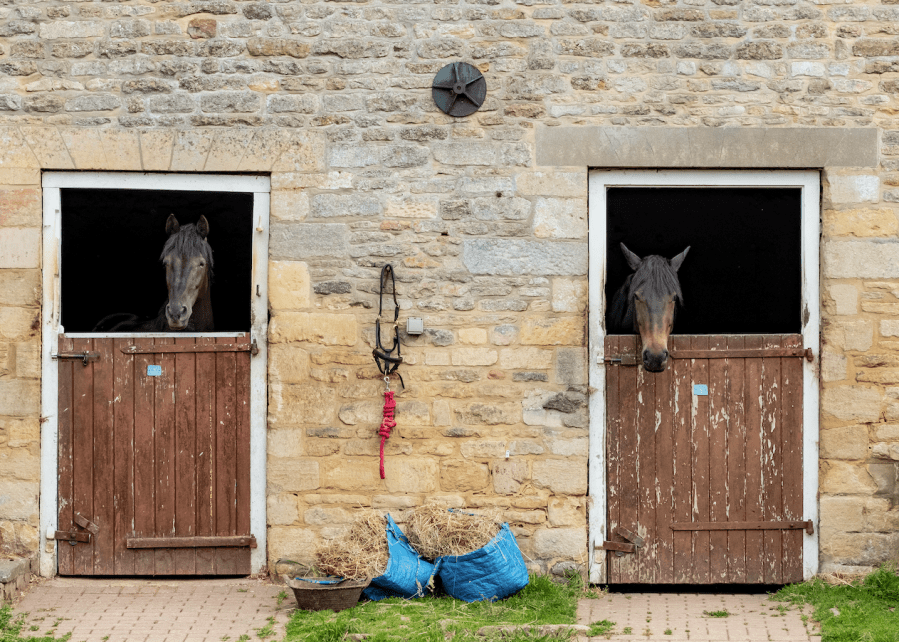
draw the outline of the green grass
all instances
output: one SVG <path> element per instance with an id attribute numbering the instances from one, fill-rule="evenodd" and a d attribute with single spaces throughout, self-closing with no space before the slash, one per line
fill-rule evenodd
<path id="1" fill-rule="evenodd" d="M 725 608 L 724 610 L 708 611 L 703 611 L 703 614 L 708 617 L 715 618 L 725 618 L 731 615 Z"/>
<path id="2" fill-rule="evenodd" d="M 576 602 L 583 593 L 583 587 L 571 578 L 568 584 L 558 584 L 544 576 L 531 576 L 529 585 L 517 594 L 503 601 L 467 603 L 448 597 L 427 597 L 411 600 L 392 598 L 376 602 L 361 603 L 355 607 L 338 613 L 327 611 L 295 611 L 288 624 L 285 642 L 327 642 L 344 640 L 348 634 L 363 633 L 369 635 L 367 642 L 408 641 L 443 642 L 448 634 L 454 635 L 453 640 L 485 640 L 474 635 L 483 626 L 508 625 L 575 624 Z M 517 638 L 503 636 L 503 640 L 540 640 L 537 636 L 523 635 Z"/>
<path id="3" fill-rule="evenodd" d="M 589 635 L 592 637 L 608 635 L 612 633 L 616 625 L 615 622 L 606 619 L 589 624 L 590 628 Z"/>
<path id="4" fill-rule="evenodd" d="M 26 614 L 20 614 L 14 617 L 11 605 L 5 604 L 0 607 L 0 642 L 22 642 L 26 640 L 30 642 L 52 642 L 60 640 L 68 640 L 71 634 L 67 634 L 60 638 L 54 638 L 53 636 L 35 637 L 31 635 L 21 635 L 21 631 L 24 625 Z M 34 626 L 30 630 L 35 631 Z"/>
<path id="5" fill-rule="evenodd" d="M 811 604 L 814 609 L 812 618 L 821 623 L 822 633 L 822 642 L 899 642 L 899 580 L 895 565 L 883 565 L 876 571 L 850 585 L 832 586 L 818 579 L 785 587 L 774 595 L 772 599 L 797 604 Z"/>

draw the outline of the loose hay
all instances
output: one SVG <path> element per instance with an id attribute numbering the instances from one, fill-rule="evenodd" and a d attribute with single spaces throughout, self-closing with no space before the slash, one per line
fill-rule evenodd
<path id="1" fill-rule="evenodd" d="M 329 574 L 355 580 L 376 577 L 384 573 L 388 564 L 389 552 L 386 537 L 386 518 L 375 511 L 365 511 L 357 516 L 343 535 L 320 545 L 317 551 L 318 566 L 320 570 Z"/>
<path id="2" fill-rule="evenodd" d="M 408 514 L 406 533 L 412 545 L 423 558 L 432 561 L 441 556 L 454 555 L 463 555 L 479 549 L 488 544 L 499 532 L 503 523 L 497 514 L 487 514 L 473 515 L 456 511 L 448 511 L 445 507 L 435 506 L 423 506 L 411 510 Z"/>

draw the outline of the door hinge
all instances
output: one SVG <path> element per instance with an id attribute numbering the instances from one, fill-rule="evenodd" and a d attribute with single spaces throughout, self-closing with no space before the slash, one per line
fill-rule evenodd
<path id="1" fill-rule="evenodd" d="M 98 361 L 101 353 L 93 351 L 84 351 L 82 352 L 63 352 L 52 354 L 50 358 L 60 360 L 77 359 L 81 359 L 85 367 L 91 362 Z"/>

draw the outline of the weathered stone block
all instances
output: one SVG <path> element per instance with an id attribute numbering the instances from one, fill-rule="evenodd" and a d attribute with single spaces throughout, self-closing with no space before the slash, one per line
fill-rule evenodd
<path id="1" fill-rule="evenodd" d="M 821 492 L 837 495 L 847 494 L 852 495 L 869 495 L 877 490 L 877 482 L 863 465 L 831 460 L 821 460 L 820 465 L 820 477 L 819 484 Z"/>
<path id="2" fill-rule="evenodd" d="M 586 523 L 585 504 L 581 498 L 569 497 L 550 497 L 547 507 L 547 512 L 548 522 L 550 526 L 555 528 L 564 527 L 584 527 Z"/>
<path id="3" fill-rule="evenodd" d="M 300 384 L 280 384 L 272 383 L 269 387 L 269 420 L 270 426 L 281 426 L 324 425 L 332 423 L 336 409 L 336 391 L 331 388 L 320 386 L 314 386 L 308 383 Z"/>
<path id="4" fill-rule="evenodd" d="M 895 236 L 899 230 L 899 221 L 894 210 L 887 208 L 871 209 L 825 210 L 822 218 L 825 236 L 884 237 Z"/>
<path id="5" fill-rule="evenodd" d="M 513 425 L 521 421 L 521 409 L 519 404 L 513 403 L 472 403 L 456 409 L 457 418 L 462 424 L 475 425 L 483 424 L 490 425 Z"/>
<path id="6" fill-rule="evenodd" d="M 559 317 L 550 319 L 538 318 L 529 318 L 522 323 L 520 338 L 522 344 L 529 345 L 583 345 L 585 341 L 585 334 L 586 330 L 583 319 L 579 317 Z"/>
<path id="7" fill-rule="evenodd" d="M 513 460 L 504 460 L 494 461 L 491 466 L 492 470 L 493 484 L 494 492 L 500 495 L 514 495 L 518 493 L 522 485 L 528 478 L 528 465 L 526 461 L 519 459 Z"/>
<path id="8" fill-rule="evenodd" d="M 836 459 L 859 460 L 865 459 L 868 455 L 868 427 L 863 425 L 849 426 L 822 430 L 820 436 L 820 457 L 828 459 Z"/>
<path id="9" fill-rule="evenodd" d="M 309 380 L 309 355 L 306 350 L 292 345 L 280 344 L 271 344 L 268 349 L 268 375 L 270 384 L 279 383 L 302 383 Z"/>
<path id="10" fill-rule="evenodd" d="M 270 246 L 271 258 L 286 260 L 305 260 L 317 257 L 324 257 L 345 256 L 349 250 L 347 226 L 343 224 L 325 223 L 293 223 L 289 224 L 281 223 L 273 223 L 271 227 Z"/>
<path id="11" fill-rule="evenodd" d="M 466 239 L 463 243 L 462 261 L 473 274 L 482 274 L 500 276 L 528 275 L 557 276 L 584 275 L 587 271 L 587 245 L 583 243 L 569 243 L 554 241 L 533 241 L 502 239 Z"/>
<path id="12" fill-rule="evenodd" d="M 463 460 L 443 460 L 440 465 L 440 486 L 442 490 L 456 492 L 481 491 L 488 486 L 489 478 L 489 472 L 486 464 Z"/>
<path id="13" fill-rule="evenodd" d="M 552 528 L 538 530 L 533 537 L 534 555 L 539 559 L 565 558 L 570 559 L 582 559 L 586 553 L 587 545 L 585 528 Z"/>
<path id="14" fill-rule="evenodd" d="M 534 235 L 539 238 L 585 239 L 587 235 L 587 204 L 585 199 L 571 199 L 541 198 L 536 201 L 533 225 Z"/>
<path id="15" fill-rule="evenodd" d="M 856 204 L 866 202 L 878 202 L 880 197 L 879 191 L 880 185 L 879 177 L 871 175 L 836 175 L 828 173 L 827 180 L 830 186 L 830 201 L 835 204 Z"/>
<path id="16" fill-rule="evenodd" d="M 294 526 L 269 526 L 267 536 L 268 557 L 270 568 L 276 568 L 276 562 L 280 559 L 288 559 L 302 564 L 315 565 L 318 561 L 315 552 L 320 539 L 319 533 L 312 529 L 298 528 Z"/>
<path id="17" fill-rule="evenodd" d="M 455 348 L 451 354 L 451 361 L 452 365 L 465 366 L 481 366 L 492 365 L 496 363 L 498 358 L 498 354 L 496 350 L 484 348 Z"/>
<path id="18" fill-rule="evenodd" d="M 871 423 L 878 420 L 882 411 L 883 394 L 878 390 L 873 388 L 858 386 L 840 386 L 823 389 L 821 407 L 822 413 L 831 415 L 839 419 Z"/>
<path id="19" fill-rule="evenodd" d="M 402 457 L 385 458 L 385 482 L 387 489 L 390 493 L 430 493 L 438 490 L 438 481 L 440 477 L 440 468 L 436 461 L 428 459 L 417 459 Z M 373 459 L 370 467 L 374 468 L 375 475 L 378 475 L 377 464 Z"/>
<path id="20" fill-rule="evenodd" d="M 280 312 L 273 317 L 269 331 L 269 340 L 274 343 L 301 341 L 306 341 L 328 345 L 355 345 L 357 338 L 357 328 L 356 317 L 350 314 L 307 313 L 294 312 Z"/>
<path id="21" fill-rule="evenodd" d="M 537 460 L 533 464 L 533 482 L 535 487 L 548 489 L 554 493 L 564 495 L 586 495 L 587 489 L 587 474 L 586 457 L 582 458 L 552 459 Z"/>
<path id="22" fill-rule="evenodd" d="M 309 271 L 306 263 L 295 261 L 269 261 L 269 303 L 273 310 L 296 310 L 308 308 L 311 302 L 311 292 Z"/>
<path id="23" fill-rule="evenodd" d="M 271 526 L 291 525 L 297 522 L 299 515 L 297 501 L 297 496 L 289 493 L 281 493 L 277 494 L 269 494 L 267 498 L 267 506 L 266 521 Z"/>
<path id="24" fill-rule="evenodd" d="M 0 269 L 7 268 L 19 269 L 24 268 L 40 268 L 41 230 L 37 228 L 0 228 Z"/>
<path id="25" fill-rule="evenodd" d="M 524 369 L 541 370 L 548 369 L 552 366 L 553 351 L 536 348 L 507 348 L 500 353 L 500 358 L 499 363 L 501 368 L 506 369 Z"/>
<path id="26" fill-rule="evenodd" d="M 884 279 L 899 278 L 899 243 L 892 241 L 831 241 L 824 244 L 824 270 L 825 276 L 833 278 L 857 278 Z"/>

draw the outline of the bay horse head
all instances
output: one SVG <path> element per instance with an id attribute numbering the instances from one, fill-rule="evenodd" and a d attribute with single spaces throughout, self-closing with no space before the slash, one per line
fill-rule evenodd
<path id="1" fill-rule="evenodd" d="M 661 256 L 651 255 L 641 258 L 629 250 L 622 242 L 621 247 L 627 263 L 634 272 L 626 281 L 619 292 L 626 296 L 627 303 L 624 317 L 632 322 L 631 330 L 639 331 L 642 345 L 642 362 L 645 370 L 652 372 L 662 372 L 666 369 L 669 353 L 667 348 L 668 338 L 672 330 L 677 305 L 683 303 L 683 296 L 677 273 L 689 250 L 689 246 L 681 253 L 669 260 Z"/>
<path id="2" fill-rule="evenodd" d="M 185 331 L 189 326 L 200 330 L 209 328 L 213 325 L 209 291 L 213 261 L 211 248 L 206 239 L 209 232 L 209 224 L 205 216 L 201 216 L 196 224 L 180 225 L 173 213 L 166 220 L 165 231 L 169 235 L 159 260 L 165 265 L 168 299 L 164 307 L 164 314 L 170 331 Z"/>

